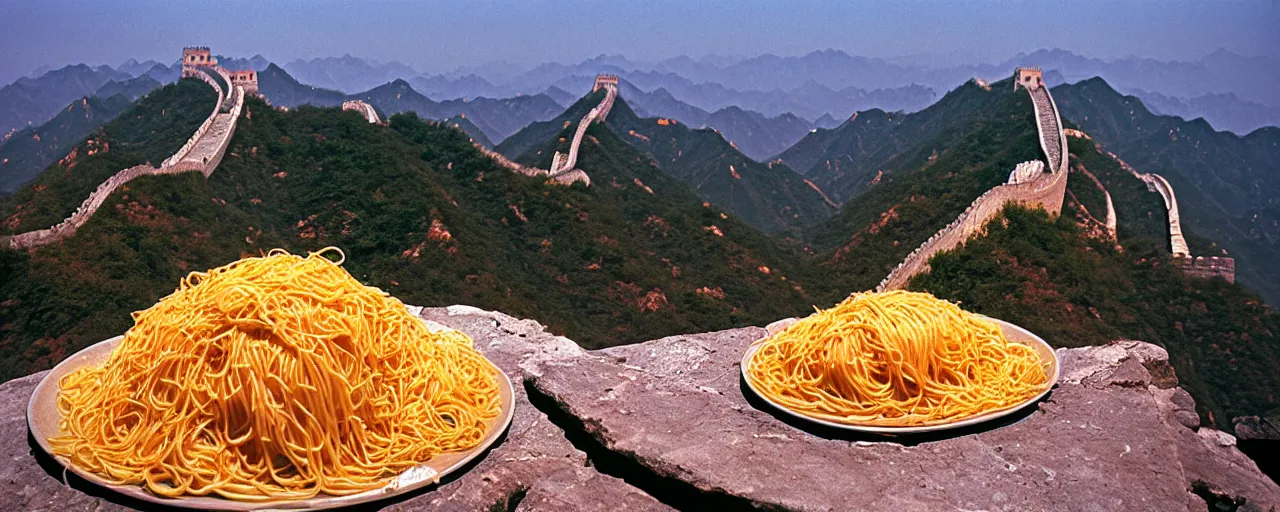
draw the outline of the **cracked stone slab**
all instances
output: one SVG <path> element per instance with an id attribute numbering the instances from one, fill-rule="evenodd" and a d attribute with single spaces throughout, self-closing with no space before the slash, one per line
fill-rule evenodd
<path id="1" fill-rule="evenodd" d="M 1257 469 L 1256 463 L 1236 448 L 1236 438 L 1228 433 L 1211 428 L 1185 425 L 1180 416 L 1189 409 L 1194 411 L 1194 401 L 1180 388 L 1165 390 L 1152 387 L 1151 391 L 1165 419 L 1166 424 L 1175 437 L 1175 447 L 1190 486 L 1201 486 L 1214 495 L 1225 497 L 1230 501 L 1244 500 L 1239 510 L 1280 510 L 1280 487 Z"/>
<path id="2" fill-rule="evenodd" d="M 1047 399 L 994 429 L 992 425 L 923 438 L 864 437 L 812 426 L 771 411 L 762 401 L 744 396 L 738 361 L 748 344 L 769 332 L 764 329 L 746 328 L 703 334 L 671 337 L 640 344 L 604 349 L 573 361 L 542 364 L 528 376 L 531 390 L 580 422 L 579 428 L 607 449 L 657 477 L 682 481 L 707 494 L 732 496 L 757 507 L 799 510 L 1203 510 L 1204 501 L 1190 492 L 1192 479 L 1183 466 L 1192 450 L 1179 448 L 1197 435 L 1174 420 L 1166 421 L 1166 410 L 1179 410 L 1168 398 L 1156 395 L 1170 385 L 1166 353 L 1151 344 L 1126 341 L 1107 346 L 1059 351 L 1065 378 Z M 1270 482 L 1245 460 L 1221 459 L 1223 453 L 1245 457 L 1232 447 L 1217 445 L 1190 454 L 1232 461 L 1234 473 L 1196 476 L 1214 481 L 1247 475 Z M 1225 490 L 1247 494 L 1253 504 L 1274 502 L 1276 490 L 1260 485 Z"/>
<path id="3" fill-rule="evenodd" d="M 508 374 L 516 386 L 516 413 L 505 439 L 469 469 L 438 486 L 373 505 L 389 511 L 444 511 L 507 510 L 510 505 L 521 511 L 562 510 L 671 510 L 651 496 L 617 478 L 600 473 L 589 465 L 586 454 L 574 448 L 561 431 L 530 403 L 521 383 L 527 374 L 522 366 L 534 361 L 543 364 L 586 356 L 582 349 L 566 338 L 549 335 L 538 323 L 466 307 L 414 309 L 425 319 L 467 333 L 474 341 L 477 348 Z M 0 451 L 6 459 L 0 467 L 0 511 L 28 511 L 130 510 L 149 506 L 141 503 L 119 503 L 104 499 L 102 495 L 116 496 L 87 484 L 72 488 L 59 481 L 60 471 L 42 469 L 28 444 L 25 409 L 33 389 L 47 371 L 0 384 Z"/>

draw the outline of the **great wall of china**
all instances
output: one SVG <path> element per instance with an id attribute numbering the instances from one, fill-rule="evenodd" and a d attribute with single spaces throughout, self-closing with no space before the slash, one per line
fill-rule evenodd
<path id="1" fill-rule="evenodd" d="M 992 188 L 972 202 L 970 206 L 953 221 L 914 250 L 880 282 L 876 291 L 903 289 L 913 275 L 928 270 L 928 260 L 939 252 L 953 249 L 975 234 L 1009 202 L 1041 207 L 1055 215 L 1060 212 L 1066 190 L 1068 169 L 1068 160 L 1066 140 L 1057 107 L 1042 80 L 1042 72 L 1037 68 L 1020 68 L 1015 71 L 1014 87 L 1024 87 L 1031 97 L 1036 117 L 1040 143 L 1048 162 L 1049 172 L 1043 172 L 1043 164 L 1038 166 L 1030 162 L 1021 163 L 1011 172 L 1009 182 Z"/>
<path id="2" fill-rule="evenodd" d="M 373 106 L 363 101 L 357 100 L 343 101 L 342 110 L 347 111 L 355 111 L 361 114 L 370 124 L 378 124 L 382 121 Z"/>
<path id="3" fill-rule="evenodd" d="M 70 216 L 50 228 L 31 231 L 0 239 L 2 243 L 13 249 L 26 249 L 54 243 L 72 235 L 88 221 L 117 188 L 141 176 L 166 175 L 198 171 L 208 178 L 220 163 L 228 147 L 247 94 L 258 94 L 257 75 L 253 70 L 226 70 L 219 66 L 207 47 L 186 47 L 183 51 L 182 77 L 202 80 L 218 92 L 218 98 L 209 117 L 202 123 L 185 144 L 158 167 L 142 164 L 122 170 L 101 183 Z M 583 170 L 574 168 L 584 134 L 590 123 L 605 120 L 617 96 L 617 77 L 613 75 L 598 75 L 592 93 L 604 88 L 607 92 L 605 98 L 580 121 L 568 154 L 556 153 L 551 170 L 523 166 L 473 141 L 477 149 L 503 167 L 525 175 L 546 177 L 558 184 L 569 185 L 579 181 L 590 187 L 590 178 Z M 344 101 L 341 109 L 359 112 L 368 122 L 377 124 L 382 122 L 373 106 L 363 101 Z"/>
<path id="4" fill-rule="evenodd" d="M 591 184 L 589 176 L 582 170 L 575 168 L 580 147 L 586 131 L 593 122 L 604 122 L 613 105 L 618 93 L 618 79 L 616 75 L 602 74 L 596 77 L 593 85 L 592 94 L 604 88 L 606 96 L 582 118 L 579 123 L 567 154 L 556 152 L 553 157 L 551 169 L 541 169 L 522 165 L 472 140 L 472 144 L 481 152 L 492 159 L 499 165 L 511 171 L 530 176 L 547 178 L 559 184 L 570 185 L 576 182 L 583 182 L 587 187 Z"/>
<path id="5" fill-rule="evenodd" d="M 1174 259 L 1174 263 L 1182 272 L 1194 277 L 1208 278 L 1216 276 L 1222 277 L 1229 282 L 1235 282 L 1235 271 L 1234 258 L 1213 256 L 1209 257 L 1199 256 L 1192 256 L 1181 229 L 1179 209 L 1173 187 L 1164 177 L 1157 174 L 1139 172 L 1112 152 L 1107 152 L 1108 156 L 1118 163 L 1121 167 L 1145 183 L 1148 189 L 1159 194 L 1166 205 L 1170 249 Z"/>
<path id="6" fill-rule="evenodd" d="M 209 57 L 209 49 L 204 47 L 188 47 L 184 49 L 182 77 L 196 78 L 206 82 L 218 92 L 218 100 L 211 113 L 184 145 L 157 168 L 147 164 L 139 165 L 122 170 L 101 183 L 70 216 L 50 228 L 26 232 L 12 236 L 6 241 L 11 249 L 26 249 L 56 242 L 72 235 L 87 222 L 117 188 L 141 176 L 166 175 L 197 171 L 208 177 L 221 162 L 234 132 L 236 122 L 242 110 L 246 93 L 257 94 L 256 73 L 243 71 L 228 72 L 217 66 L 217 61 Z"/>

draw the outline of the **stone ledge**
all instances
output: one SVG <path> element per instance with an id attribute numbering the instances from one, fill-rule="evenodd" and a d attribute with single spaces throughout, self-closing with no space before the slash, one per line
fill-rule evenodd
<path id="1" fill-rule="evenodd" d="M 1233 436 L 1198 426 L 1192 398 L 1177 386 L 1164 349 L 1137 341 L 1058 351 L 1063 367 L 1063 382 L 1040 404 L 997 423 L 925 437 L 883 438 L 820 429 L 789 417 L 744 394 L 738 362 L 747 345 L 770 331 L 753 327 L 674 337 L 596 351 L 585 351 L 568 339 L 548 334 L 540 324 L 466 306 L 412 310 L 426 320 L 468 333 L 481 351 L 518 383 L 516 417 L 504 440 L 467 471 L 435 487 L 377 505 L 388 510 L 639 510 L 764 508 L 794 510 L 1203 510 L 1224 504 L 1244 510 L 1274 510 L 1280 507 L 1280 489 L 1235 448 Z M 0 384 L 0 445 L 10 462 L 0 469 L 0 510 L 125 510 L 146 505 L 121 501 L 73 477 L 71 486 L 62 485 L 56 463 L 35 460 L 26 432 L 25 405 L 41 373 Z"/>
<path id="2" fill-rule="evenodd" d="M 744 395 L 738 360 L 748 344 L 768 332 L 760 328 L 746 328 L 676 337 L 598 351 L 571 362 L 546 363 L 530 375 L 528 385 L 535 401 L 546 400 L 578 420 L 574 424 L 604 449 L 628 459 L 634 471 L 645 471 L 659 479 L 683 481 L 705 495 L 735 499 L 754 507 L 799 510 L 885 509 L 902 510 L 1205 510 L 1207 503 L 1191 491 L 1208 492 L 1222 501 L 1245 500 L 1246 506 L 1264 510 L 1280 506 L 1280 490 L 1237 450 L 1219 441 L 1231 437 L 1205 428 L 1198 434 L 1175 419 L 1174 412 L 1194 410 L 1194 402 L 1169 379 L 1167 354 L 1157 346 L 1128 340 L 1101 347 L 1058 351 L 1064 367 L 1064 381 L 1045 401 L 1007 421 L 934 436 L 887 439 L 816 428 L 771 410 L 759 400 Z"/>

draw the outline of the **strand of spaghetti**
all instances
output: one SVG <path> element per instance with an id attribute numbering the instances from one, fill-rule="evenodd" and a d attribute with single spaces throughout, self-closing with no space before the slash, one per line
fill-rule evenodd
<path id="1" fill-rule="evenodd" d="M 784 407 L 809 416 L 840 423 L 881 426 L 913 426 L 941 424 L 1012 407 L 1044 390 L 1048 377 L 1040 357 L 1031 347 L 1007 341 L 997 325 L 926 293 L 895 291 L 856 294 L 830 309 L 820 310 L 759 343 L 747 369 L 747 379 L 765 396 Z"/>
<path id="2" fill-rule="evenodd" d="M 57 403 L 63 435 L 49 440 L 55 453 L 118 484 L 139 484 L 160 496 L 211 495 L 246 501 L 349 494 L 380 487 L 398 473 L 445 452 L 473 448 L 484 438 L 487 425 L 499 415 L 498 382 L 489 365 L 462 333 L 431 333 L 397 300 L 375 288 L 363 286 L 339 266 L 345 258 L 338 249 L 328 248 L 301 258 L 276 248 L 263 257 L 247 258 L 204 272 L 193 272 L 180 280 L 178 289 L 147 310 L 134 313 L 135 323 L 104 365 L 80 370 L 62 378 Z M 337 251 L 337 262 L 324 257 Z"/>

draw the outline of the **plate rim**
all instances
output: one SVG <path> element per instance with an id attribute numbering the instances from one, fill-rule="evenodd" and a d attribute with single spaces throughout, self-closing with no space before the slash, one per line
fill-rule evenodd
<path id="1" fill-rule="evenodd" d="M 1009 328 L 1023 333 L 1028 338 L 1044 348 L 1050 359 L 1043 360 L 1051 363 L 1052 371 L 1046 387 L 1039 393 L 1011 407 L 966 418 L 950 423 L 920 426 L 878 426 L 841 423 L 811 416 L 791 409 L 773 400 L 759 391 L 748 376 L 747 371 L 753 357 L 762 345 L 759 343 L 777 333 L 770 333 L 763 337 L 752 342 L 747 348 L 740 363 L 740 372 L 742 379 L 754 395 L 775 408 L 793 417 L 825 426 L 849 431 L 891 435 L 933 432 L 966 427 L 1000 418 L 1014 413 L 1039 401 L 1053 390 L 1060 380 L 1060 360 L 1055 349 L 1039 336 L 1022 327 L 1007 321 L 975 313 L 978 317 L 993 321 L 1003 328 Z M 1011 340 L 1012 343 L 1029 344 Z M 1041 350 L 1036 350 L 1037 354 L 1042 354 Z"/>
<path id="2" fill-rule="evenodd" d="M 424 463 L 401 471 L 381 487 L 350 495 L 338 496 L 324 494 L 302 499 L 269 500 L 257 502 L 237 501 L 213 495 L 170 498 L 153 494 L 140 485 L 123 485 L 110 483 L 95 473 L 79 467 L 66 458 L 53 454 L 47 437 L 35 422 L 38 399 L 52 387 L 55 398 L 61 376 L 69 372 L 81 357 L 94 350 L 113 350 L 125 335 L 119 335 L 90 345 L 65 358 L 46 373 L 33 390 L 26 409 L 28 431 L 46 455 L 58 463 L 62 468 L 75 474 L 93 485 L 126 497 L 164 506 L 192 510 L 244 511 L 259 510 L 323 510 L 379 501 L 433 485 L 484 455 L 508 430 L 513 421 L 516 404 L 515 390 L 510 377 L 487 357 L 483 358 L 497 376 L 502 410 L 498 417 L 491 421 L 480 444 L 467 450 L 446 453 L 461 456 L 442 470 L 401 486 L 399 478 L 411 471 L 424 468 L 435 470 Z M 48 405 L 56 410 L 56 403 Z"/>

